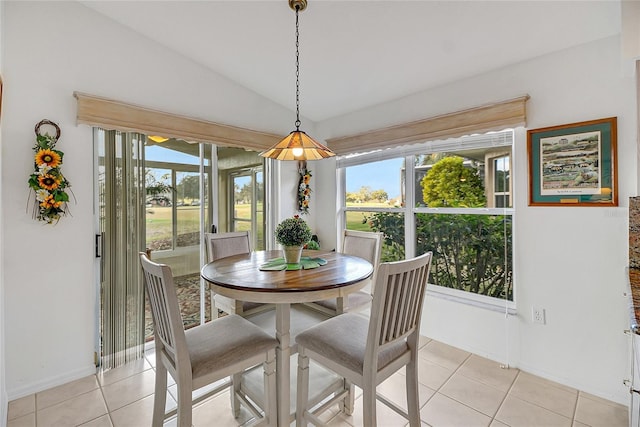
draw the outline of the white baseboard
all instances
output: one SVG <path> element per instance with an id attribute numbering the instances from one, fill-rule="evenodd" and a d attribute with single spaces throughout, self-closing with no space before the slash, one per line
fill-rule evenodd
<path id="1" fill-rule="evenodd" d="M 61 385 L 83 378 L 87 376 L 96 374 L 96 369 L 94 366 L 90 366 L 77 370 L 68 372 L 58 376 L 52 377 L 11 389 L 7 390 L 8 401 L 10 401 L 49 389 Z"/>

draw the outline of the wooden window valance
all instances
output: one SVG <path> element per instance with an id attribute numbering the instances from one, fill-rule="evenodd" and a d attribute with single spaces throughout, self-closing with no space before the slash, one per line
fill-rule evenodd
<path id="1" fill-rule="evenodd" d="M 214 143 L 225 146 L 263 151 L 278 142 L 283 137 L 278 135 L 176 115 L 126 103 L 82 93 L 74 92 L 74 96 L 77 100 L 77 123 L 99 127 L 109 130 L 116 130 L 128 132 L 138 132 L 148 135 L 156 135 L 193 141 Z"/>
<path id="2" fill-rule="evenodd" d="M 328 146 L 339 155 L 367 152 L 379 149 L 432 140 L 438 140 L 485 132 L 502 130 L 506 128 L 521 126 L 526 126 L 526 102 L 530 97 L 526 95 L 514 99 L 461 111 L 403 124 L 365 132 L 354 135 L 327 139 Z"/>

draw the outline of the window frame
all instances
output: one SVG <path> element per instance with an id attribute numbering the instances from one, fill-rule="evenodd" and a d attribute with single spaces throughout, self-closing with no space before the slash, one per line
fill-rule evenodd
<path id="1" fill-rule="evenodd" d="M 337 202 L 337 237 L 339 242 L 341 232 L 346 226 L 346 212 L 377 212 L 400 213 L 404 214 L 405 236 L 405 258 L 409 259 L 416 256 L 416 214 L 421 213 L 480 215 L 506 215 L 512 217 L 512 238 L 515 242 L 515 224 L 513 159 L 515 155 L 515 129 L 506 129 L 499 132 L 491 132 L 484 134 L 459 137 L 443 141 L 431 141 L 405 146 L 375 150 L 371 152 L 340 156 L 336 162 Z M 487 191 L 487 177 L 485 177 L 485 191 L 495 198 L 494 184 L 495 172 L 494 160 L 508 155 L 510 176 L 508 193 L 511 207 L 455 208 L 440 208 L 416 207 L 415 192 L 415 159 L 417 155 L 474 148 L 488 148 L 501 146 L 506 148 L 488 153 L 485 162 L 491 160 L 491 188 Z M 347 207 L 346 202 L 346 168 L 353 166 L 404 157 L 405 165 L 403 178 L 404 206 L 387 208 L 373 207 Z M 510 314 L 516 314 L 516 279 L 514 270 L 515 258 L 513 252 L 515 246 L 512 241 L 512 291 L 513 299 L 491 297 L 461 290 L 428 284 L 427 291 L 432 296 L 465 304 Z"/>

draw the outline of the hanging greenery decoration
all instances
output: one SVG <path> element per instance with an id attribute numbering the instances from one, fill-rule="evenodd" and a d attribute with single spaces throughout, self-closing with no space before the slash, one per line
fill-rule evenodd
<path id="1" fill-rule="evenodd" d="M 311 171 L 306 168 L 306 162 L 301 162 L 298 171 L 300 176 L 298 186 L 298 211 L 302 214 L 309 214 L 309 206 L 311 194 L 310 182 L 311 176 Z"/>
<path id="2" fill-rule="evenodd" d="M 35 194 L 35 201 L 33 209 L 33 218 L 49 224 L 54 224 L 58 222 L 60 217 L 68 214 L 69 190 L 70 184 L 60 170 L 63 160 L 64 153 L 54 148 L 61 134 L 59 126 L 50 120 L 44 119 L 35 125 L 36 143 L 33 149 L 35 153 L 34 160 L 34 172 L 29 176 L 28 184 Z M 41 134 L 39 129 L 44 125 L 54 126 L 57 135 L 52 136 L 47 133 Z"/>

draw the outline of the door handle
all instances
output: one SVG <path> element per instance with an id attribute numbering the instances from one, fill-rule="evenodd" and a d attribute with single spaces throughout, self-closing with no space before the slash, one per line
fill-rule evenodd
<path id="1" fill-rule="evenodd" d="M 96 234 L 95 237 L 95 257 L 97 258 L 101 258 L 102 256 L 102 234 Z"/>

